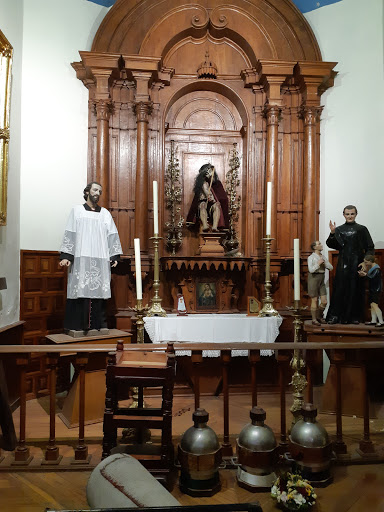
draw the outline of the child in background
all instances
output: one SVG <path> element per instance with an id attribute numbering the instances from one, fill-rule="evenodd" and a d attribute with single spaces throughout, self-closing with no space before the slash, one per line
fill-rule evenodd
<path id="1" fill-rule="evenodd" d="M 382 279 L 381 270 L 378 264 L 376 263 L 373 255 L 366 255 L 359 271 L 358 272 L 360 276 L 369 278 L 369 301 L 371 309 L 371 321 L 366 323 L 366 325 L 375 325 L 378 327 L 384 326 L 382 312 L 378 305 L 380 300 L 380 296 L 382 291 Z"/>
<path id="2" fill-rule="evenodd" d="M 327 296 L 325 282 L 325 269 L 332 270 L 333 266 L 329 262 L 326 257 L 322 255 L 323 246 L 320 241 L 315 241 L 310 245 L 313 252 L 308 258 L 308 294 L 311 298 L 311 306 L 312 324 L 318 326 L 322 323 L 326 323 L 323 317 L 324 311 L 327 305 Z M 319 296 L 320 298 L 320 308 L 318 304 Z"/>

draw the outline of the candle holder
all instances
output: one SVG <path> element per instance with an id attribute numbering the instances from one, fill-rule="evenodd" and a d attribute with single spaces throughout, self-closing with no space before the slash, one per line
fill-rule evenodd
<path id="1" fill-rule="evenodd" d="M 153 283 L 154 295 L 151 301 L 151 307 L 149 308 L 147 316 L 155 316 L 166 317 L 167 315 L 164 309 L 162 308 L 161 303 L 162 300 L 159 295 L 160 282 L 159 277 L 160 268 L 159 257 L 159 244 L 162 239 L 158 234 L 153 234 L 155 235 L 149 239 L 153 240 L 154 252 L 154 279 Z"/>
<path id="2" fill-rule="evenodd" d="M 301 411 L 304 400 L 303 392 L 307 384 L 306 377 L 301 372 L 305 367 L 305 362 L 302 357 L 302 351 L 299 349 L 295 349 L 293 357 L 290 364 L 294 372 L 290 383 L 293 387 L 293 404 L 290 409 L 293 415 L 291 429 L 298 420 L 302 418 Z M 294 300 L 294 306 L 287 306 L 287 309 L 293 312 L 294 319 L 293 323 L 294 329 L 294 342 L 298 343 L 302 341 L 302 328 L 303 324 L 301 312 L 307 309 L 307 307 L 301 307 L 300 300 Z"/>
<path id="3" fill-rule="evenodd" d="M 263 306 L 259 313 L 259 317 L 274 316 L 279 316 L 278 312 L 273 306 L 273 299 L 271 294 L 271 290 L 272 286 L 270 278 L 270 262 L 271 244 L 274 239 L 270 235 L 266 235 L 266 237 L 262 239 L 265 243 L 266 247 L 266 256 L 265 279 L 265 296 L 263 299 Z"/>
<path id="4" fill-rule="evenodd" d="M 130 311 L 134 311 L 136 315 L 137 340 L 137 343 L 144 343 L 144 323 L 143 318 L 146 316 L 149 309 L 148 305 L 144 306 L 142 304 L 142 299 L 137 299 L 137 303 L 135 307 L 129 307 L 128 310 Z"/>

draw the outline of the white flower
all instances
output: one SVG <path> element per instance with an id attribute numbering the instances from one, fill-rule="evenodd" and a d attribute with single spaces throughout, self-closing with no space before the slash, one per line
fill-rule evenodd
<path id="1" fill-rule="evenodd" d="M 284 491 L 283 491 L 280 496 L 280 500 L 278 501 L 281 501 L 285 503 L 286 501 L 287 503 L 287 493 Z"/>
<path id="2" fill-rule="evenodd" d="M 299 493 L 298 494 L 295 490 L 294 495 L 294 501 L 298 504 L 300 505 L 306 503 L 306 501 L 304 497 Z"/>

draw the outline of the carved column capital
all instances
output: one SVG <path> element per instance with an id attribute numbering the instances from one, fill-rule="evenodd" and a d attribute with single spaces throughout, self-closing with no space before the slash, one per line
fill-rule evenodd
<path id="1" fill-rule="evenodd" d="M 275 105 L 266 104 L 264 107 L 263 111 L 263 115 L 266 119 L 267 121 L 267 125 L 274 125 L 278 126 L 279 122 L 281 119 L 282 107 Z"/>
<path id="2" fill-rule="evenodd" d="M 314 106 L 302 105 L 299 110 L 298 115 L 300 119 L 303 119 L 305 127 L 306 126 L 311 126 L 316 125 L 316 123 L 320 121 L 320 119 L 323 108 L 322 106 Z"/>
<path id="3" fill-rule="evenodd" d="M 143 122 L 148 123 L 149 121 L 149 117 L 151 114 L 153 107 L 153 106 L 152 102 L 141 102 L 141 101 L 134 104 L 134 112 L 136 116 L 137 122 Z"/>
<path id="4" fill-rule="evenodd" d="M 96 100 L 94 103 L 96 114 L 97 121 L 98 120 L 109 121 L 110 116 L 113 110 L 113 103 L 109 100 L 99 99 L 101 100 Z"/>

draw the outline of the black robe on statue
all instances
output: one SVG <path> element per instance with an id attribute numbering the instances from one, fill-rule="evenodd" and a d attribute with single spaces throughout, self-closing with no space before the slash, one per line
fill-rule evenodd
<path id="1" fill-rule="evenodd" d="M 337 227 L 334 234 L 330 234 L 326 242 L 327 246 L 331 248 L 339 251 L 338 260 L 335 278 L 333 282 L 333 290 L 327 317 L 327 321 L 334 323 L 353 323 L 359 321 L 363 314 L 364 310 L 364 280 L 358 274 L 358 265 L 363 262 L 365 255 L 374 253 L 374 245 L 369 232 L 365 226 L 352 222 L 354 223 L 346 223 Z"/>

